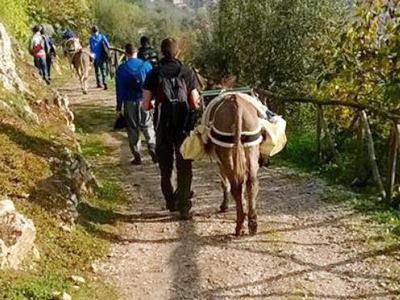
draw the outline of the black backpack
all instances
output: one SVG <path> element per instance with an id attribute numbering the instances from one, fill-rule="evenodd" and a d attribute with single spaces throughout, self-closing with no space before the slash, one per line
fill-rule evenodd
<path id="1" fill-rule="evenodd" d="M 138 58 L 139 58 L 145 61 L 147 61 L 151 63 L 153 67 L 157 67 L 158 65 L 158 52 L 152 48 L 150 47 L 142 47 L 139 49 Z"/>
<path id="2" fill-rule="evenodd" d="M 159 76 L 159 83 L 160 89 L 164 96 L 159 113 L 159 120 L 157 126 L 158 129 L 165 130 L 164 132 L 172 137 L 177 134 L 187 133 L 189 129 L 190 109 L 188 101 L 188 93 L 186 83 L 183 77 L 183 68 L 181 65 L 178 75 L 175 77 L 166 77 L 160 69 Z"/>

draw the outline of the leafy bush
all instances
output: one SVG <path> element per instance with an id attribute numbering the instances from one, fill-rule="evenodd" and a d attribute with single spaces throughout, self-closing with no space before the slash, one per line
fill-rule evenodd
<path id="1" fill-rule="evenodd" d="M 400 5 L 398 1 L 386 1 L 371 0 L 367 1 L 357 1 L 356 10 L 351 22 L 345 26 L 336 28 L 336 40 L 327 41 L 320 46 L 319 57 L 320 61 L 324 67 L 316 83 L 315 94 L 322 96 L 328 95 L 339 99 L 345 99 L 372 105 L 377 108 L 399 110 L 400 82 L 399 78 L 400 66 L 397 58 L 400 47 L 399 29 L 400 11 Z"/>
<path id="2" fill-rule="evenodd" d="M 29 35 L 30 31 L 30 18 L 28 12 L 28 0 L 12 0 L 14 1 L 6 0 L 0 0 L 0 21 L 5 24 L 12 34 L 15 37 L 21 41 L 26 41 Z"/>
<path id="3" fill-rule="evenodd" d="M 77 32 L 82 39 L 86 39 L 89 34 L 92 21 L 90 6 L 92 0 L 30 0 L 29 11 L 32 20 L 33 20 L 37 23 L 47 23 L 53 25 L 58 32 L 69 28 Z"/>
<path id="4" fill-rule="evenodd" d="M 242 0 L 220 0 L 218 11 L 210 16 L 211 21 L 201 38 L 202 55 L 199 55 L 197 62 L 203 69 L 210 70 L 218 75 L 234 74 L 238 76 L 244 82 L 266 88 L 277 88 L 290 91 L 299 90 L 303 88 L 313 54 L 307 49 L 313 40 L 320 35 L 327 19 L 332 18 L 341 11 L 332 11 L 341 1 L 299 0 L 246 1 Z"/>
<path id="5" fill-rule="evenodd" d="M 15 38 L 24 44 L 26 44 L 31 34 L 31 28 L 35 24 L 51 24 L 56 30 L 61 31 L 67 28 L 75 30 L 80 36 L 87 37 L 89 32 L 92 21 L 90 6 L 91 0 L 6 0 L 0 0 L 0 21 L 5 24 Z"/>

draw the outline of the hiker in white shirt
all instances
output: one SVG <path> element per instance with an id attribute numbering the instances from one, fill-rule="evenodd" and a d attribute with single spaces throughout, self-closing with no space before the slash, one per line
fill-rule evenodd
<path id="1" fill-rule="evenodd" d="M 31 54 L 34 58 L 34 64 L 37 69 L 38 69 L 41 76 L 49 85 L 50 81 L 48 79 L 48 73 L 47 69 L 46 56 L 45 41 L 40 31 L 41 31 L 41 26 L 36 24 L 33 28 L 33 32 L 34 34 L 31 40 L 30 49 L 29 49 Z"/>

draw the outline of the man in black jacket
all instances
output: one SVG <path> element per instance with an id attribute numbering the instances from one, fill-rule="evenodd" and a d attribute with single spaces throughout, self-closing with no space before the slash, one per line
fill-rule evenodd
<path id="1" fill-rule="evenodd" d="M 184 140 L 194 126 L 196 111 L 200 105 L 200 98 L 197 88 L 198 84 L 194 73 L 183 65 L 177 58 L 179 54 L 178 43 L 173 38 L 168 38 L 163 41 L 161 45 L 161 50 L 163 57 L 159 62 L 159 66 L 151 71 L 145 82 L 142 107 L 147 110 L 155 109 L 156 149 L 157 156 L 161 173 L 161 188 L 167 204 L 167 208 L 171 211 L 179 210 L 182 219 L 190 219 L 190 214 L 191 203 L 190 199 L 192 175 L 192 161 L 183 159 L 180 152 L 180 148 Z M 174 192 L 171 179 L 174 162 L 176 162 L 177 176 L 177 188 Z"/>
<path id="2" fill-rule="evenodd" d="M 140 40 L 141 47 L 138 50 L 138 58 L 151 63 L 153 67 L 156 67 L 158 63 L 159 57 L 158 52 L 151 47 L 150 44 L 150 40 L 146 36 L 142 36 Z"/>

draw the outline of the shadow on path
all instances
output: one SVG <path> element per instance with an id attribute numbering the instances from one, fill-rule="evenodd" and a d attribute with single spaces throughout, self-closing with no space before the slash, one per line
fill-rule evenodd
<path id="1" fill-rule="evenodd" d="M 177 229 L 178 235 L 178 244 L 176 248 L 172 253 L 170 257 L 169 263 L 172 267 L 173 279 L 171 295 L 170 300 L 188 299 L 199 299 L 201 290 L 200 283 L 200 273 L 197 262 L 199 250 L 200 250 L 201 244 L 200 238 L 196 232 L 195 221 L 180 221 Z"/>

